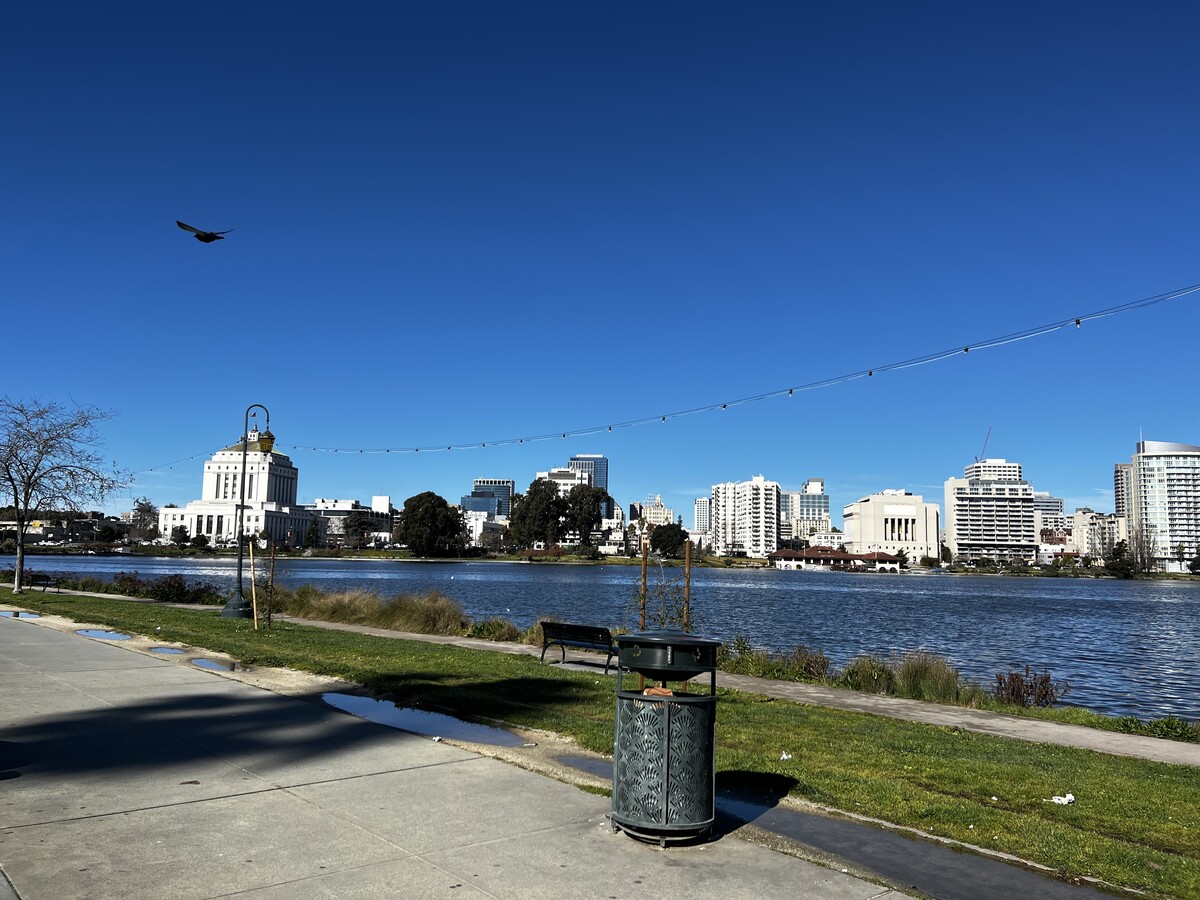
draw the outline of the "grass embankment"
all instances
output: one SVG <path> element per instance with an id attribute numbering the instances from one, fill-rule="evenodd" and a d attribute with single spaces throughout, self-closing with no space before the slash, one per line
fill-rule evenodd
<path id="1" fill-rule="evenodd" d="M 722 691 L 718 712 L 717 770 L 722 785 L 751 787 L 766 782 L 786 784 L 794 797 L 1007 853 L 1050 867 L 1063 878 L 1093 877 L 1160 896 L 1200 898 L 1200 768 L 1162 764 L 786 702 L 740 692 Z M 88 597 L 0 591 L 0 602 L 18 601 L 22 607 L 222 652 L 248 664 L 289 667 L 347 679 L 394 696 L 399 704 L 439 709 L 572 736 L 588 749 L 611 754 L 614 710 L 611 681 L 539 664 L 536 658 L 332 631 L 286 622 L 256 633 L 246 621 L 219 618 L 216 614 Z M 1046 800 L 1070 790 L 1078 801 L 1061 807 Z"/>

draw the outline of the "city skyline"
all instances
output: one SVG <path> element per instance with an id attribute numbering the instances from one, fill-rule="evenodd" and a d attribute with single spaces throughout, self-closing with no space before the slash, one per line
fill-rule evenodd
<path id="1" fill-rule="evenodd" d="M 113 409 L 102 451 L 138 477 L 106 510 L 119 511 L 144 494 L 161 504 L 194 500 L 198 465 L 238 438 L 247 405 L 266 404 L 282 448 L 305 474 L 299 501 L 435 492 L 454 502 L 479 477 L 511 478 L 522 491 L 536 473 L 583 453 L 612 459 L 609 492 L 622 504 L 654 494 L 683 514 L 715 484 L 763 475 L 791 492 L 821 476 L 838 523 L 843 505 L 885 488 L 938 496 L 945 478 L 982 454 L 1021 460 L 1031 482 L 1076 508 L 1113 509 L 1112 466 L 1143 440 L 1197 442 L 1187 386 L 1200 305 L 1197 294 L 907 369 L 885 367 L 1194 285 L 1197 119 L 1191 112 L 1200 82 L 1189 43 L 1200 22 L 1195 5 L 1079 8 L 1069 4 L 866 6 L 610 4 L 600 9 L 535 2 L 455 8 L 367 5 L 353 15 L 298 1 L 285 17 L 248 7 L 233 24 L 200 8 L 147 7 L 137 16 L 25 6 L 7 18 L 11 133 L 0 248 L 10 332 L 27 348 L 5 376 L 5 394 Z M 549 435 L 549 440 L 417 454 L 359 450 L 453 446 Z M 175 221 L 228 234 L 200 243 Z M 787 387 L 831 382 L 789 398 Z"/>

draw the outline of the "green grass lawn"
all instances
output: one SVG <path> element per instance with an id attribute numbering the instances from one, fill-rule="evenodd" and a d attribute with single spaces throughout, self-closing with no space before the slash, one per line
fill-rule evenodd
<path id="1" fill-rule="evenodd" d="M 1067 879 L 1088 876 L 1158 896 L 1200 898 L 1200 768 L 1169 765 L 787 702 L 742 692 L 722 691 L 717 712 L 717 770 L 722 784 L 751 786 L 766 779 L 787 785 L 794 797 L 1008 853 L 1049 867 Z M 612 753 L 614 704 L 610 680 L 539 664 L 536 658 L 333 631 L 284 622 L 256 633 L 246 621 L 219 618 L 216 611 L 195 612 L 115 600 L 27 592 L 18 599 L 0 589 L 0 603 L 18 600 L 21 607 L 223 652 L 249 665 L 288 667 L 343 678 L 395 696 L 400 704 L 440 709 L 568 735 L 593 751 Z M 1045 801 L 1070 791 L 1078 800 L 1062 807 Z"/>

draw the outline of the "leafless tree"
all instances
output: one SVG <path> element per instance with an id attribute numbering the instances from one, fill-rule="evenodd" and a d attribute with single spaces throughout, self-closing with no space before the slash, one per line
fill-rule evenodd
<path id="1" fill-rule="evenodd" d="M 1155 527 L 1147 524 L 1141 527 L 1131 527 L 1128 545 L 1131 558 L 1136 572 L 1143 574 L 1155 571 L 1157 567 Z"/>
<path id="2" fill-rule="evenodd" d="M 17 539 L 14 593 L 22 592 L 26 533 L 30 522 L 44 510 L 86 508 L 125 484 L 125 476 L 94 450 L 100 443 L 97 425 L 113 417 L 113 413 L 90 406 L 65 406 L 56 402 L 18 401 L 5 396 L 0 399 L 0 499 L 9 498 L 15 511 Z"/>

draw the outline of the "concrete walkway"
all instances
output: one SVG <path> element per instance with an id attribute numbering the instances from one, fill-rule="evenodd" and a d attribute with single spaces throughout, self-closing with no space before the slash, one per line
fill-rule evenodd
<path id="1" fill-rule="evenodd" d="M 68 623 L 37 619 L 0 618 L 0 782 L 0 867 L 0 892 L 29 900 L 113 897 L 177 898 L 416 897 L 434 896 L 618 898 L 636 897 L 873 898 L 898 895 L 878 884 L 727 836 L 718 841 L 664 851 L 609 832 L 609 800 L 473 752 L 346 716 L 319 704 L 319 690 L 284 697 L 189 665 L 183 657 L 162 658 L 76 635 Z"/>

